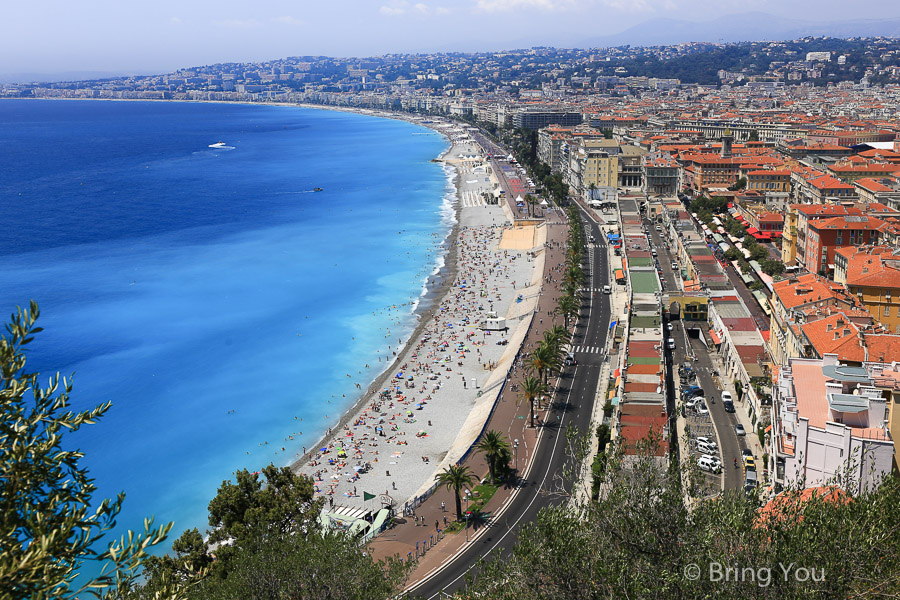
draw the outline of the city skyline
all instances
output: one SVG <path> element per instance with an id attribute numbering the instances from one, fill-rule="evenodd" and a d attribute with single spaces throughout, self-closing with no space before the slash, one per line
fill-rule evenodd
<path id="1" fill-rule="evenodd" d="M 718 3 L 678 0 L 642 0 L 627 3 L 620 0 L 471 0 L 463 3 L 415 2 L 408 0 L 349 1 L 305 6 L 279 1 L 249 8 L 233 2 L 180 4 L 167 0 L 150 5 L 120 6 L 101 0 L 48 12 L 44 6 L 20 4 L 9 8 L 8 26 L 0 44 L 5 59 L 0 75 L 78 72 L 118 74 L 163 72 L 186 67 L 223 62 L 253 62 L 300 55 L 369 56 L 393 53 L 490 51 L 544 45 L 579 47 L 617 43 L 646 44 L 657 36 L 670 36 L 660 43 L 673 43 L 672 35 L 684 35 L 683 41 L 732 41 L 801 32 L 818 22 L 829 26 L 842 20 L 895 19 L 900 13 L 885 1 L 853 6 L 833 1 L 816 3 L 806 0 L 788 5 L 764 0 Z M 735 26 L 729 16 L 755 10 L 758 19 L 739 19 Z M 690 27 L 694 23 L 707 23 L 709 27 Z M 828 26 L 817 29 L 828 35 Z"/>

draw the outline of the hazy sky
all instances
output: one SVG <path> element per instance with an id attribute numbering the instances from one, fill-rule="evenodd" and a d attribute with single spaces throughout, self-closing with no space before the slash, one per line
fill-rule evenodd
<path id="1" fill-rule="evenodd" d="M 165 72 L 178 68 L 219 62 L 264 60 L 299 55 L 363 56 L 393 52 L 424 52 L 448 50 L 489 50 L 537 45 L 578 46 L 585 39 L 618 32 L 649 19 L 663 17 L 704 21 L 728 14 L 759 11 L 790 18 L 820 21 L 894 17 L 899 16 L 893 0 L 840 1 L 832 0 L 568 0 L 236 0 L 11 0 L 5 2 L 0 30 L 0 73 L 32 72 L 55 73 L 66 71 Z"/>

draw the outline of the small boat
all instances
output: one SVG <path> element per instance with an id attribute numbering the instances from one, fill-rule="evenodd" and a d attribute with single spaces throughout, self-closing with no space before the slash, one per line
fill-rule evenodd
<path id="1" fill-rule="evenodd" d="M 323 191 L 323 188 L 318 187 L 316 187 L 311 191 L 315 192 L 319 192 Z"/>
<path id="2" fill-rule="evenodd" d="M 213 144 L 211 144 L 207 147 L 215 149 L 219 149 L 227 147 L 226 143 L 222 141 Z"/>

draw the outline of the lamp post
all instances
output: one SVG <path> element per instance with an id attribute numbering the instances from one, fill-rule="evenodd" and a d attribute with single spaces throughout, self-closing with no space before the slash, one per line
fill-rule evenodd
<path id="1" fill-rule="evenodd" d="M 466 538 L 466 542 L 469 542 L 468 526 L 469 518 L 469 507 L 470 493 L 467 489 L 465 494 L 466 508 L 465 520 Z"/>
<path id="2" fill-rule="evenodd" d="M 517 473 L 518 471 L 518 459 L 517 457 L 519 444 L 519 440 L 516 438 L 514 440 L 515 460 L 515 469 Z"/>

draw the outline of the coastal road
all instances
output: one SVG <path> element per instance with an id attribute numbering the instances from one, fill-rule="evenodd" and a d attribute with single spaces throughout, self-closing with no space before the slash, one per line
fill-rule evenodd
<path id="1" fill-rule="evenodd" d="M 532 463 L 519 482 L 519 490 L 511 499 L 503 515 L 485 526 L 489 529 L 473 541 L 437 574 L 407 593 L 411 597 L 434 599 L 445 597 L 464 587 L 467 573 L 478 575 L 472 569 L 481 558 L 495 559 L 508 555 L 517 540 L 519 528 L 524 524 L 534 521 L 542 508 L 567 502 L 572 490 L 573 478 L 578 471 L 567 451 L 566 429 L 573 426 L 581 435 L 588 434 L 594 401 L 605 353 L 592 350 L 576 351 L 577 364 L 565 370 L 540 435 L 540 444 Z M 574 347 L 605 348 L 610 312 L 609 295 L 585 291 L 573 342 Z M 590 290 L 600 289 L 609 282 L 605 245 L 590 249 L 584 264 Z M 597 240 L 602 239 L 597 225 L 582 211 L 584 221 Z"/>

